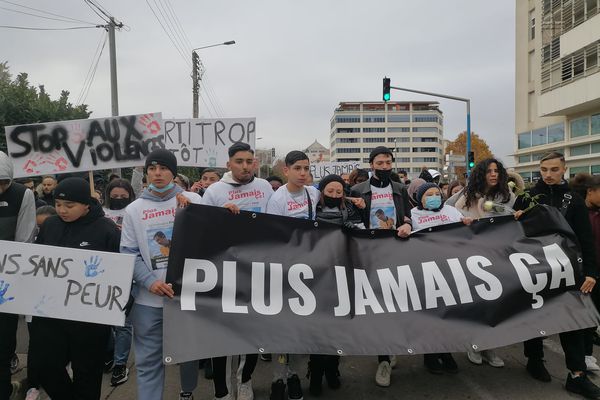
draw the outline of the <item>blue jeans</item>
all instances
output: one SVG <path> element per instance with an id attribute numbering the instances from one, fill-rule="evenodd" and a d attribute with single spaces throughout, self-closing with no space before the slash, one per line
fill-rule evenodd
<path id="1" fill-rule="evenodd" d="M 114 365 L 126 365 L 128 360 L 129 355 L 132 341 L 133 329 L 131 321 L 128 316 L 125 321 L 125 325 L 122 327 L 114 327 L 115 338 L 114 339 Z"/>
<path id="2" fill-rule="evenodd" d="M 137 398 L 145 400 L 162 400 L 164 387 L 165 375 L 165 370 L 162 359 L 163 355 L 162 346 L 163 328 L 163 309 L 136 304 L 134 303 L 130 316 L 134 331 L 134 340 L 137 375 Z"/>

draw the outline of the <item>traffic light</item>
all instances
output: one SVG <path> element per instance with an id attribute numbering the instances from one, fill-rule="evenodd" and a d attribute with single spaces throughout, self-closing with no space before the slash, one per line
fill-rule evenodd
<path id="1" fill-rule="evenodd" d="M 473 151 L 470 151 L 468 154 L 468 168 L 470 169 L 474 168 L 475 164 L 475 155 Z"/>
<path id="2" fill-rule="evenodd" d="M 390 78 L 385 77 L 384 79 L 383 77 L 383 101 L 387 102 L 388 101 L 391 99 L 390 92 Z"/>

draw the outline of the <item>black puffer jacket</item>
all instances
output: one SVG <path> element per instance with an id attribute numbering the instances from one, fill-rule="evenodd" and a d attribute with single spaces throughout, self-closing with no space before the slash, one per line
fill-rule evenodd
<path id="1" fill-rule="evenodd" d="M 558 185 L 548 185 L 540 179 L 534 187 L 529 190 L 529 194 L 532 196 L 540 195 L 538 199 L 538 203 L 558 208 L 560 211 L 563 206 L 563 201 L 566 206 L 566 213 L 562 212 L 567 222 L 577 237 L 581 247 L 583 262 L 583 270 L 586 276 L 597 278 L 599 274 L 596 262 L 596 254 L 594 244 L 594 239 L 588 212 L 584 199 L 576 193 L 569 190 L 568 182 L 564 182 Z M 531 202 L 519 195 L 513 207 L 516 210 L 525 210 Z M 566 199 L 565 194 L 567 194 L 572 198 Z"/>
<path id="2" fill-rule="evenodd" d="M 335 224 L 340 225 L 344 225 L 349 222 L 353 225 L 364 223 L 362 213 L 348 199 L 344 201 L 345 206 L 345 210 L 340 210 L 336 212 L 327 212 L 323 211 L 323 206 L 319 203 L 316 209 L 316 221 L 321 222 L 326 222 Z"/>
<path id="3" fill-rule="evenodd" d="M 115 252 L 119 252 L 120 236 L 120 232 L 115 223 L 110 219 L 105 217 L 102 208 L 98 202 L 93 200 L 89 213 L 73 222 L 64 222 L 57 214 L 48 218 L 41 227 L 35 243 L 56 246 L 100 251 Z"/>

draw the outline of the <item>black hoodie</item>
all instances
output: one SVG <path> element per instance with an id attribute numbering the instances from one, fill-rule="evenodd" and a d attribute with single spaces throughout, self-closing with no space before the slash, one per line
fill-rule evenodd
<path id="1" fill-rule="evenodd" d="M 540 195 L 538 199 L 538 203 L 561 209 L 565 198 L 565 194 L 569 194 L 572 198 L 568 200 L 568 205 L 566 209 L 566 213 L 562 212 L 567 222 L 577 237 L 581 248 L 583 261 L 583 269 L 586 276 L 598 278 L 598 269 L 596 263 L 596 255 L 593 234 L 589 217 L 589 213 L 583 198 L 576 193 L 571 191 L 567 182 L 563 181 L 560 185 L 548 185 L 543 180 L 539 180 L 534 187 L 529 190 L 529 194 L 532 196 Z M 514 205 L 514 210 L 525 210 L 529 205 L 529 201 L 519 196 Z"/>
<path id="2" fill-rule="evenodd" d="M 48 217 L 42 226 L 35 242 L 39 244 L 90 250 L 113 252 L 119 252 L 120 236 L 120 232 L 115 223 L 110 219 L 105 217 L 101 206 L 96 200 L 92 200 L 89 212 L 84 216 L 73 222 L 65 222 L 57 215 Z"/>

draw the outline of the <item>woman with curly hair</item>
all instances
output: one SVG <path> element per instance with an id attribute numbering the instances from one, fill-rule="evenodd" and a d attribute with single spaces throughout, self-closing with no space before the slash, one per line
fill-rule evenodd
<path id="1" fill-rule="evenodd" d="M 451 197 L 446 203 L 455 207 L 466 217 L 470 217 L 475 219 L 503 215 L 510 215 L 514 213 L 512 209 L 516 198 L 508 186 L 508 173 L 501 162 L 493 158 L 489 158 L 478 163 L 472 170 L 465 189 Z"/>

